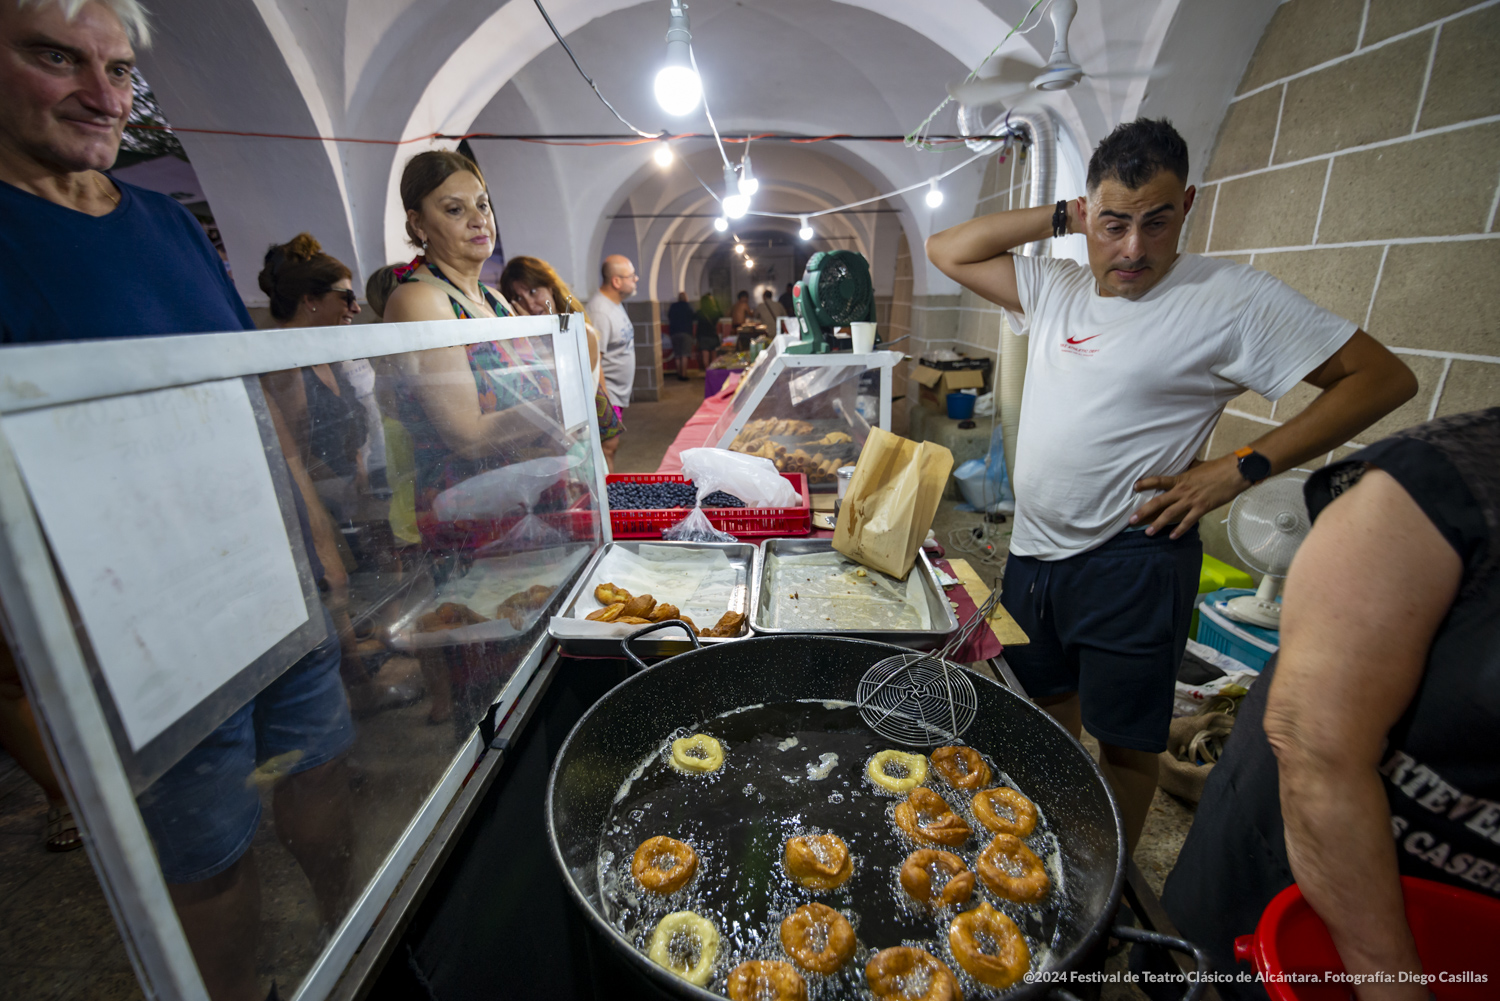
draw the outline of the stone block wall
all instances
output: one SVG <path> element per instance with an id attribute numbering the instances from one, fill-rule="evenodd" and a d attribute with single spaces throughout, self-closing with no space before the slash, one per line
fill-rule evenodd
<path id="1" fill-rule="evenodd" d="M 1221 125 L 1187 229 L 1186 250 L 1240 261 L 1273 274 L 1321 305 L 1355 322 L 1402 357 L 1419 379 L 1419 395 L 1341 448 L 1311 463 L 1317 466 L 1406 426 L 1442 415 L 1500 405 L 1500 235 L 1495 226 L 1500 195 L 1500 4 L 1445 0 L 1290 0 L 1278 9 L 1259 43 Z M 1232 402 L 1209 440 L 1210 458 L 1235 450 L 1301 411 L 1318 391 L 1301 384 L 1274 404 L 1250 392 Z M 1203 519 L 1204 546 L 1215 555 L 1236 562 L 1223 534 L 1223 509 Z"/>

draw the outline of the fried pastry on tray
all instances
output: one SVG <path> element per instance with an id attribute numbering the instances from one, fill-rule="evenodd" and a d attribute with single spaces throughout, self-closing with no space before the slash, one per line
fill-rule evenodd
<path id="1" fill-rule="evenodd" d="M 658 603 L 648 616 L 645 617 L 654 622 L 670 619 L 674 619 L 679 617 L 679 609 L 674 605 L 666 603 Z"/>
<path id="2" fill-rule="evenodd" d="M 610 622 L 617 620 L 622 614 L 625 607 L 624 602 L 617 602 L 587 614 L 586 619 L 595 621 Z"/>
<path id="3" fill-rule="evenodd" d="M 615 621 L 617 622 L 636 625 L 650 624 L 651 620 L 637 616 L 627 615 L 622 613 Z"/>
<path id="4" fill-rule="evenodd" d="M 625 601 L 625 605 L 621 615 L 643 618 L 648 618 L 656 603 L 655 598 L 647 594 L 633 597 Z"/>
<path id="5" fill-rule="evenodd" d="M 604 605 L 628 602 L 633 597 L 630 592 L 611 583 L 597 585 L 594 591 L 594 598 Z"/>
<path id="6" fill-rule="evenodd" d="M 699 635 L 707 637 L 730 638 L 738 635 L 745 619 L 745 613 L 731 610 L 725 612 L 714 626 L 699 631 Z"/>
<path id="7" fill-rule="evenodd" d="M 451 602 L 444 602 L 434 609 L 419 616 L 417 620 L 417 630 L 424 632 L 442 631 L 490 621 L 462 604 Z"/>

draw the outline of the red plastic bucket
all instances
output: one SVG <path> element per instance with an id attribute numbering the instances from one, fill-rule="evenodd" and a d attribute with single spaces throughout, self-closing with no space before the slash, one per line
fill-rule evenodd
<path id="1" fill-rule="evenodd" d="M 1426 985 L 1440 1001 L 1486 1001 L 1500 996 L 1500 900 L 1432 881 L 1402 876 L 1406 914 L 1426 976 L 1435 978 Z M 1326 976 L 1346 972 L 1326 927 L 1295 884 L 1278 894 L 1264 911 L 1254 933 L 1235 939 L 1235 959 L 1249 962 L 1266 978 L 1263 985 L 1273 1001 L 1343 1001 L 1355 997 L 1351 984 L 1325 981 Z"/>

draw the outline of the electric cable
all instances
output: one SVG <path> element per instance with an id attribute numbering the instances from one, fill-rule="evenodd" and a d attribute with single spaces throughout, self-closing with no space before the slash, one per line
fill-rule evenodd
<path id="1" fill-rule="evenodd" d="M 702 85 L 704 80 L 697 65 L 693 47 L 689 43 L 688 48 L 689 57 L 694 73 L 698 75 L 700 85 L 701 97 L 704 111 L 725 166 L 732 169 L 732 165 L 724 148 L 724 144 L 710 110 L 706 92 Z"/>
<path id="2" fill-rule="evenodd" d="M 1035 23 L 1028 27 L 1024 27 L 1026 20 L 1049 0 L 1035 0 L 1020 22 L 1012 28 L 978 65 L 973 68 L 963 82 L 968 83 L 975 79 L 982 68 L 1013 35 L 1029 33 L 1042 23 L 1042 17 L 1038 17 Z M 953 99 L 951 95 L 947 95 L 919 125 L 916 129 L 905 137 L 905 144 L 912 147 L 925 148 L 928 140 L 925 134 L 934 119 Z"/>
<path id="3" fill-rule="evenodd" d="M 535 5 L 555 37 L 569 57 L 576 69 L 593 90 L 600 100 L 618 120 L 633 132 L 644 139 L 656 139 L 665 134 L 665 130 L 659 133 L 649 133 L 636 127 L 619 113 L 603 94 L 593 80 L 583 68 L 563 36 L 556 27 L 542 3 L 542 0 L 534 0 Z"/>

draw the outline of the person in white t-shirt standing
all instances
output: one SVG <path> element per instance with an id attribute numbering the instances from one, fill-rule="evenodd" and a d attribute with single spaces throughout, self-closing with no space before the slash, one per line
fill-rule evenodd
<path id="1" fill-rule="evenodd" d="M 1005 656 L 1030 696 L 1077 736 L 1084 725 L 1101 742 L 1102 766 L 1119 798 L 1132 854 L 1155 791 L 1159 751 L 1165 750 L 1177 669 L 1183 654 L 1202 557 L 1195 522 L 1256 482 L 1331 452 L 1417 392 L 1412 372 L 1373 338 L 1268 275 L 1230 261 L 1176 252 L 1192 200 L 1186 143 L 1167 121 L 1140 120 L 1119 126 L 1092 152 L 1085 198 L 985 216 L 936 234 L 926 242 L 931 263 L 963 286 L 1023 318 L 1029 335 L 1026 379 L 1012 473 L 1017 506 L 1001 601 L 1032 639 L 1028 646 L 1007 648 Z M 1196 460 L 1227 402 L 1248 389 L 1274 401 L 1301 381 L 1323 390 L 1304 410 L 1235 453 L 1205 462 Z M 1086 235 L 1089 263 L 1013 255 L 1014 248 L 1071 232 Z"/>
<path id="2" fill-rule="evenodd" d="M 623 427 L 623 411 L 630 404 L 636 366 L 633 324 L 622 302 L 636 293 L 638 278 L 632 262 L 622 255 L 609 255 L 603 261 L 601 267 L 601 286 L 585 305 L 586 312 L 599 334 L 601 361 L 606 393 Z M 611 469 L 620 438 L 616 436 L 602 444 L 606 459 Z"/>

